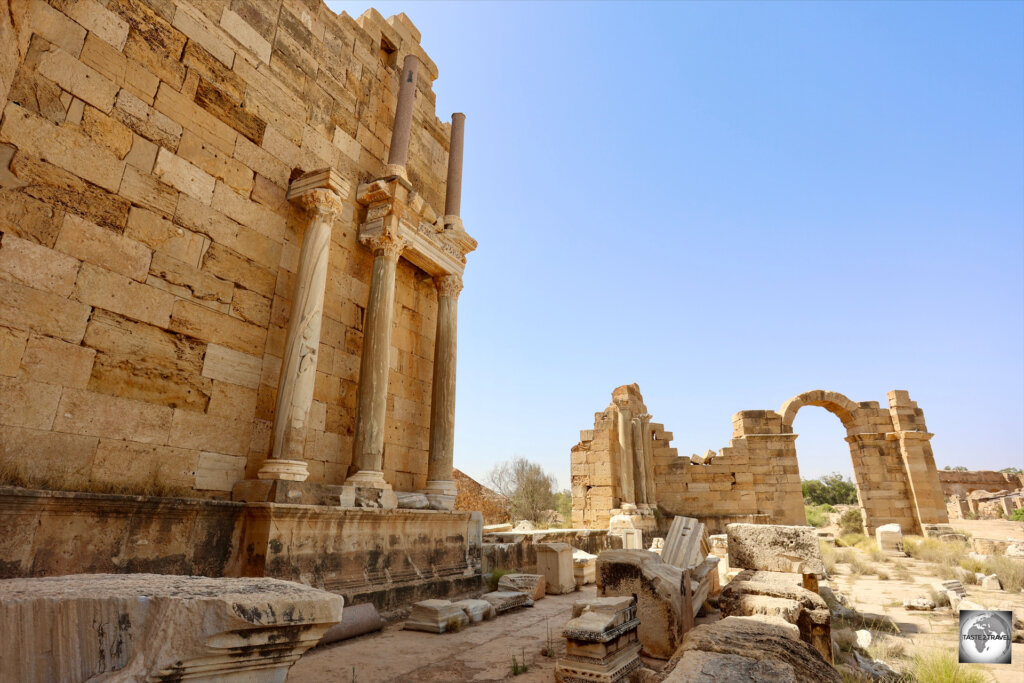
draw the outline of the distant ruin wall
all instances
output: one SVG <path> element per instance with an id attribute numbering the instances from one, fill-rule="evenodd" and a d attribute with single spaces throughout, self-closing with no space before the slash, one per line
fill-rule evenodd
<path id="1" fill-rule="evenodd" d="M 947 498 L 954 496 L 966 497 L 968 493 L 978 490 L 994 492 L 1024 489 L 1024 475 L 1017 475 L 994 471 L 964 471 L 938 470 L 938 476 L 942 489 L 943 496 Z"/>
<path id="2" fill-rule="evenodd" d="M 253 477 L 269 453 L 277 387 L 306 214 L 285 197 L 290 181 L 302 173 L 330 166 L 351 184 L 332 232 L 313 404 L 303 455 L 313 482 L 342 483 L 350 466 L 364 323 L 374 253 L 356 241 L 366 211 L 354 202 L 357 185 L 383 175 L 404 56 L 413 53 L 420 61 L 407 174 L 422 198 L 438 212 L 443 208 L 450 125 L 435 118 L 432 85 L 438 70 L 419 45 L 419 32 L 403 14 L 386 20 L 371 8 L 357 20 L 331 11 L 319 0 L 109 0 L 14 0 L 0 9 L 0 468 L 9 480 L 69 490 L 175 491 L 194 496 L 227 497 L 237 481 Z M 403 258 L 397 267 L 384 463 L 385 478 L 399 491 L 424 489 L 427 478 L 431 387 L 437 296 L 432 280 Z"/>
<path id="3" fill-rule="evenodd" d="M 920 533 L 924 524 L 946 523 L 948 518 L 938 481 L 923 413 L 904 390 L 888 392 L 889 408 L 881 408 L 877 402 L 855 403 L 835 392 L 811 391 L 787 401 L 780 411 L 743 411 L 733 416 L 733 439 L 716 454 L 694 458 L 680 457 L 670 443 L 672 436 L 660 425 L 652 424 L 650 433 L 653 461 L 653 490 L 657 506 L 663 513 L 696 517 L 718 530 L 731 521 L 763 520 L 778 524 L 806 524 L 792 423 L 799 409 L 807 405 L 822 406 L 837 416 L 846 427 L 866 530 L 871 534 L 877 526 L 897 522 L 904 530 Z M 636 494 L 622 485 L 623 473 L 631 468 L 622 466 L 618 415 L 623 410 L 643 408 L 642 398 L 636 385 L 615 389 L 612 406 L 596 416 L 594 430 L 584 430 L 571 455 L 573 482 L 573 525 L 590 528 L 607 526 L 612 510 L 636 501 Z"/>

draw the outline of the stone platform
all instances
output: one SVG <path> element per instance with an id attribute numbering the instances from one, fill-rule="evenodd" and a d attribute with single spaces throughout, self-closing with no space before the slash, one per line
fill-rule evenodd
<path id="1" fill-rule="evenodd" d="M 80 573 L 132 573 L 187 574 L 217 577 L 271 577 L 294 581 L 344 596 L 348 604 L 371 602 L 385 614 L 424 599 L 458 597 L 481 590 L 479 533 L 471 513 L 423 510 L 343 508 L 323 505 L 231 502 L 227 501 L 39 491 L 0 486 L 0 578 L 55 576 Z"/>

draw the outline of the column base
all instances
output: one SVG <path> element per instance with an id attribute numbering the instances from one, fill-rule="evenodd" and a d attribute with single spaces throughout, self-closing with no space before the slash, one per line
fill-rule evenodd
<path id="1" fill-rule="evenodd" d="M 391 485 L 384 480 L 383 472 L 377 471 L 361 470 L 349 477 L 342 483 L 341 507 L 358 507 L 394 509 L 398 507 L 397 497 Z"/>
<path id="2" fill-rule="evenodd" d="M 448 480 L 427 480 L 426 487 L 422 492 L 427 496 L 431 509 L 451 511 L 454 507 L 455 501 L 457 494 L 457 488 L 454 481 Z"/>
<path id="3" fill-rule="evenodd" d="M 384 171 L 383 177 L 397 176 L 409 183 L 406 166 L 399 164 L 386 164 Z"/>
<path id="4" fill-rule="evenodd" d="M 257 473 L 257 478 L 264 480 L 279 480 L 296 481 L 301 482 L 306 480 L 309 475 L 308 466 L 306 462 L 301 460 L 289 460 L 270 458 L 265 461 Z"/>

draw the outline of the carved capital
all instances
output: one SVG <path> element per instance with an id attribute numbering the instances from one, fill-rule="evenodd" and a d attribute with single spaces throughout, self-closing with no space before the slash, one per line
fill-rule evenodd
<path id="1" fill-rule="evenodd" d="M 312 213 L 317 217 L 333 221 L 340 213 L 342 209 L 342 200 L 338 194 L 327 189 L 320 188 L 307 191 L 301 195 L 300 200 L 303 207 Z"/>
<path id="2" fill-rule="evenodd" d="M 402 252 L 407 245 L 407 241 L 397 236 L 390 233 L 384 233 L 382 234 L 368 237 L 363 241 L 371 250 L 375 256 L 382 255 L 389 260 L 397 262 Z"/>
<path id="3" fill-rule="evenodd" d="M 434 279 L 439 296 L 448 297 L 457 297 L 463 288 L 463 281 L 461 276 L 457 275 L 446 275 Z"/>

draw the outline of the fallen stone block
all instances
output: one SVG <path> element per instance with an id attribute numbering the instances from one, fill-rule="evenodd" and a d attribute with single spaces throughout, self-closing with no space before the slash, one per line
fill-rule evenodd
<path id="1" fill-rule="evenodd" d="M 597 556 L 575 548 L 573 552 L 574 578 L 578 587 L 596 582 L 596 564 Z"/>
<path id="2" fill-rule="evenodd" d="M 802 640 L 796 639 L 791 626 L 770 617 L 739 617 L 731 616 L 716 622 L 696 626 L 685 637 L 678 652 L 666 668 L 673 667 L 664 683 L 747 683 L 751 681 L 793 681 L 797 683 L 841 683 L 842 677 L 821 655 L 817 650 Z M 756 662 L 760 668 L 755 668 L 755 664 L 726 657 L 700 657 L 696 653 L 715 655 L 729 655 Z"/>
<path id="3" fill-rule="evenodd" d="M 437 633 L 442 633 L 460 630 L 469 624 L 469 618 L 462 608 L 446 600 L 431 599 L 419 602 L 414 604 L 409 617 L 406 621 L 403 628 L 407 630 L 416 630 Z"/>
<path id="4" fill-rule="evenodd" d="M 572 547 L 566 543 L 535 543 L 537 558 L 537 571 L 545 577 L 545 590 L 547 594 L 559 595 L 574 592 L 577 588 L 574 576 L 573 551 Z"/>
<path id="5" fill-rule="evenodd" d="M 728 524 L 727 528 L 729 565 L 736 568 L 782 572 L 793 572 L 805 575 L 824 573 L 824 566 L 814 528 L 806 526 L 763 525 L 755 524 Z"/>
<path id="6" fill-rule="evenodd" d="M 227 680 L 260 683 L 280 683 L 299 656 L 316 644 L 327 629 L 342 619 L 343 597 L 295 583 L 267 578 L 217 578 L 139 574 L 93 574 L 0 581 L 0 642 L 5 653 L 0 681 L 26 683 L 79 683 L 89 680 L 127 681 L 184 680 L 210 683 Z"/>
<path id="7" fill-rule="evenodd" d="M 463 610 L 471 623 L 476 623 L 494 618 L 497 612 L 495 608 L 490 602 L 480 599 L 467 599 L 451 603 L 455 606 Z"/>
<path id="8" fill-rule="evenodd" d="M 373 603 L 364 603 L 357 605 L 352 605 L 345 608 L 340 622 L 326 631 L 319 641 L 319 645 L 325 645 L 379 630 L 383 628 L 384 623 Z"/>
<path id="9" fill-rule="evenodd" d="M 597 561 L 597 592 L 600 597 L 635 596 L 640 623 L 638 634 L 644 654 L 661 659 L 668 659 L 677 648 L 684 634 L 693 624 L 693 610 L 689 582 L 683 580 L 683 570 L 663 562 L 659 555 L 643 550 L 614 550 L 601 552 Z"/>
<path id="10" fill-rule="evenodd" d="M 483 528 L 483 534 L 505 532 L 513 530 L 513 525 L 509 523 L 500 523 L 502 524 L 484 525 Z"/>
<path id="11" fill-rule="evenodd" d="M 956 579 L 933 583 L 932 585 L 932 589 L 940 593 L 953 592 L 957 597 L 962 598 L 966 597 L 967 593 L 961 581 L 955 580 Z"/>
<path id="12" fill-rule="evenodd" d="M 544 598 L 546 591 L 546 580 L 544 576 L 539 574 L 533 574 L 514 573 L 502 575 L 499 580 L 498 585 L 498 589 L 502 591 L 518 591 L 526 594 L 535 601 Z"/>
<path id="13" fill-rule="evenodd" d="M 397 507 L 401 509 L 416 509 L 421 510 L 430 508 L 430 502 L 426 494 L 415 492 L 395 492 L 397 503 Z"/>
<path id="14" fill-rule="evenodd" d="M 495 609 L 497 614 L 501 614 L 508 611 L 521 607 L 533 607 L 533 599 L 528 595 L 520 591 L 499 591 L 488 592 L 481 596 L 481 599 L 490 603 Z"/>
<path id="15" fill-rule="evenodd" d="M 676 516 L 672 521 L 664 542 L 664 548 L 661 554 L 663 560 L 667 563 L 682 569 L 687 569 L 695 566 L 703 560 L 702 543 L 705 531 L 705 525 L 695 518 Z"/>
<path id="16" fill-rule="evenodd" d="M 990 574 L 981 579 L 980 584 L 981 588 L 987 590 L 1002 590 L 1003 588 L 998 575 L 994 574 Z"/>

